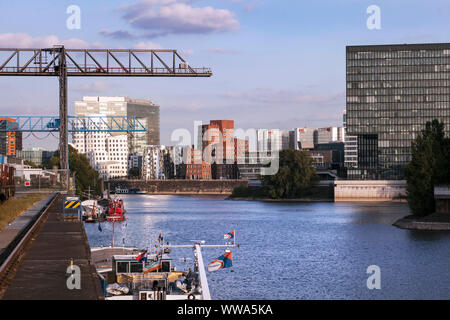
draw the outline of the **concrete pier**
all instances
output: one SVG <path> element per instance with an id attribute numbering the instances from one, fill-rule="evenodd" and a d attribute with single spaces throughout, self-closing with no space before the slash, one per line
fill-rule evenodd
<path id="1" fill-rule="evenodd" d="M 335 202 L 372 201 L 390 201 L 402 199 L 406 196 L 406 181 L 402 180 L 335 180 L 334 198 Z"/>
<path id="2" fill-rule="evenodd" d="M 62 205 L 64 197 L 60 194 L 57 199 L 49 209 L 49 214 L 38 234 L 28 247 L 18 266 L 17 271 L 7 288 L 3 296 L 4 300 L 18 299 L 22 300 L 27 299 L 70 300 L 74 299 L 81 300 L 103 299 L 103 291 L 101 287 L 101 283 L 94 266 L 91 262 L 90 248 L 82 221 L 62 221 Z M 74 265 L 79 267 L 81 271 L 81 289 L 68 289 L 67 280 L 70 275 L 65 272 L 70 265 L 71 258 Z"/>

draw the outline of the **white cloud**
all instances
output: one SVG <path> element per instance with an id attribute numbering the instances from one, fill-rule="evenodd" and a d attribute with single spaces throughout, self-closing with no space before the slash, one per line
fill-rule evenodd
<path id="1" fill-rule="evenodd" d="M 223 95 L 226 98 L 236 99 L 259 103 L 293 103 L 334 103 L 338 99 L 340 99 L 342 94 L 320 93 L 305 93 L 300 91 L 281 89 L 275 89 L 264 87 L 259 87 L 255 89 L 243 92 L 229 92 Z"/>
<path id="2" fill-rule="evenodd" d="M 243 51 L 238 50 L 223 48 L 214 48 L 207 50 L 211 53 L 220 54 L 241 54 L 242 52 Z"/>
<path id="3" fill-rule="evenodd" d="M 71 38 L 66 40 L 61 40 L 55 35 L 49 35 L 42 37 L 33 37 L 27 34 L 23 33 L 4 33 L 0 35 L 0 47 L 19 48 L 49 48 L 55 45 L 63 45 L 67 48 L 101 48 L 105 46 L 99 43 L 89 43 L 83 40 L 75 38 Z"/>
<path id="4" fill-rule="evenodd" d="M 137 38 L 137 36 L 125 30 L 123 30 L 111 31 L 107 29 L 103 29 L 99 31 L 99 34 L 104 35 L 102 36 L 109 37 L 115 39 L 133 39 Z"/>
<path id="5" fill-rule="evenodd" d="M 235 31 L 239 29 L 240 25 L 234 14 L 230 11 L 226 9 L 216 9 L 210 6 L 202 7 L 194 7 L 187 3 L 194 1 L 184 0 L 142 0 L 137 3 L 120 7 L 124 12 L 124 17 L 127 22 L 135 27 L 151 31 L 146 36 L 151 38 L 173 33 L 184 34 L 212 33 L 217 32 Z"/>
<path id="6" fill-rule="evenodd" d="M 117 85 L 114 83 L 102 81 L 95 81 L 90 83 L 85 83 L 75 86 L 70 90 L 81 92 L 90 92 L 99 93 L 108 91 L 111 88 L 115 87 Z"/>
<path id="7" fill-rule="evenodd" d="M 190 49 L 183 49 L 185 50 L 181 50 L 180 52 L 183 57 L 192 57 L 194 54 L 194 50 Z"/>
<path id="8" fill-rule="evenodd" d="M 156 43 L 149 41 L 144 41 L 137 43 L 134 47 L 134 49 L 162 49 L 164 48 L 160 45 Z"/>

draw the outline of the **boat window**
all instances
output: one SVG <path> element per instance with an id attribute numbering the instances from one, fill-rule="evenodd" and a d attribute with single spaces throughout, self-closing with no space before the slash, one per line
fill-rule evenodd
<path id="1" fill-rule="evenodd" d="M 117 271 L 115 272 L 120 273 L 128 273 L 129 271 L 129 263 L 127 262 L 117 262 Z"/>
<path id="2" fill-rule="evenodd" d="M 162 265 L 161 271 L 164 272 L 170 272 L 170 261 L 164 261 L 163 260 Z"/>
<path id="3" fill-rule="evenodd" d="M 133 273 L 142 273 L 143 271 L 143 264 L 138 262 L 131 262 L 130 265 L 130 272 Z"/>

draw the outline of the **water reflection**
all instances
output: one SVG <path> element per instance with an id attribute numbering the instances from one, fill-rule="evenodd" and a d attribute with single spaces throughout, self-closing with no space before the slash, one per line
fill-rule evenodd
<path id="1" fill-rule="evenodd" d="M 220 197 L 200 196 L 164 196 L 126 195 L 124 199 L 128 214 L 126 231 L 116 227 L 117 244 L 124 237 L 126 245 L 133 245 L 143 248 L 152 247 L 161 231 L 166 241 L 173 243 L 186 243 L 193 239 L 203 239 L 211 243 L 223 243 L 223 234 L 236 229 L 238 242 L 243 245 L 233 252 L 233 272 L 224 270 L 208 274 L 212 296 L 218 299 L 450 299 L 450 254 L 450 233 L 407 231 L 390 225 L 397 219 L 409 214 L 406 203 L 280 203 L 224 200 Z M 102 233 L 93 225 L 85 225 L 91 245 L 108 245 L 111 241 L 110 226 L 106 224 Z M 368 290 L 366 286 L 366 268 L 373 264 L 380 266 L 382 273 L 382 290 Z M 220 249 L 204 249 L 204 261 L 210 262 L 222 253 Z M 173 250 L 175 262 L 180 258 L 193 256 L 191 250 Z M 180 268 L 184 268 L 184 263 L 179 263 Z"/>

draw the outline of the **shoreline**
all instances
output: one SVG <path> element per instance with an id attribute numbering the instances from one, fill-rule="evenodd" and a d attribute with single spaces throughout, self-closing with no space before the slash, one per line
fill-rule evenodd
<path id="1" fill-rule="evenodd" d="M 334 202 L 334 200 L 333 199 L 325 198 L 305 198 L 285 199 L 277 199 L 265 198 L 245 197 L 238 197 L 230 198 L 232 197 L 228 197 L 224 200 L 241 201 L 251 201 L 272 202 L 294 202 L 292 203 L 299 202 Z"/>
<path id="2" fill-rule="evenodd" d="M 419 230 L 442 231 L 450 231 L 450 213 L 434 213 L 430 215 L 423 217 L 417 217 L 410 215 L 402 218 L 393 223 L 393 227 L 394 226 L 401 229 L 414 230 Z"/>
<path id="3" fill-rule="evenodd" d="M 135 193 L 118 193 L 116 194 L 119 195 L 216 195 L 227 196 L 231 195 L 231 192 L 203 192 L 205 191 L 194 192 L 190 191 L 186 192 L 179 191 L 181 192 L 176 191 L 178 192 L 155 192 Z M 115 193 L 110 193 L 112 195 L 117 193 Z"/>

